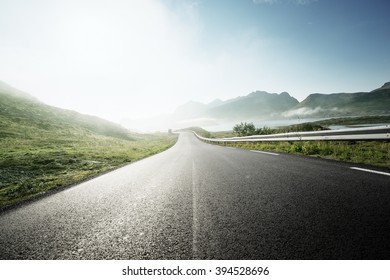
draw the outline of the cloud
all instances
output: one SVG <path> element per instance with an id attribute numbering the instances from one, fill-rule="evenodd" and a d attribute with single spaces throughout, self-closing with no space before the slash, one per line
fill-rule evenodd
<path id="1" fill-rule="evenodd" d="M 287 2 L 288 3 L 292 3 L 298 5 L 305 5 L 310 4 L 314 2 L 318 2 L 320 0 L 252 0 L 254 4 L 271 4 Z"/>
<path id="2" fill-rule="evenodd" d="M 116 121 L 127 116 L 147 116 L 160 111 L 165 113 L 172 111 L 175 107 L 172 101 L 185 102 L 184 91 L 193 87 L 190 83 L 202 74 L 204 66 L 196 59 L 198 30 L 196 2 L 181 2 L 176 5 L 177 10 L 171 10 L 163 0 L 112 0 L 49 1 L 52 5 L 46 4 L 47 0 L 39 0 L 41 4 L 31 7 L 30 12 L 20 15 L 18 1 L 9 9 L 5 20 L 2 9 L 4 5 L 0 4 L 0 19 L 7 24 L 0 24 L 0 77 L 14 86 L 32 94 L 44 102 L 55 106 L 70 109 Z M 43 13 L 41 6 L 47 7 Z"/>
<path id="3" fill-rule="evenodd" d="M 191 119 L 181 120 L 177 122 L 179 126 L 183 127 L 202 126 L 218 125 L 218 121 L 216 119 L 210 118 L 194 118 L 196 119 Z"/>
<path id="4" fill-rule="evenodd" d="M 285 117 L 302 116 L 308 116 L 316 114 L 323 111 L 324 110 L 320 107 L 317 107 L 313 109 L 311 108 L 304 107 L 297 109 L 288 111 L 283 113 L 282 115 Z"/>
<path id="5" fill-rule="evenodd" d="M 282 113 L 283 117 L 288 117 L 305 116 L 303 117 L 315 115 L 321 113 L 338 112 L 340 111 L 339 108 L 335 107 L 329 109 L 325 109 L 321 107 L 317 107 L 313 109 L 311 108 L 304 107 L 293 110 L 292 110 Z"/>

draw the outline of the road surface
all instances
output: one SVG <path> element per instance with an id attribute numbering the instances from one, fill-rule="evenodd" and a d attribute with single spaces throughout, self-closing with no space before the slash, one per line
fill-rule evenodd
<path id="1" fill-rule="evenodd" d="M 356 165 L 287 154 L 269 154 L 212 145 L 201 142 L 189 133 L 182 133 L 176 145 L 163 153 L 153 156 L 39 200 L 0 214 L 0 259 L 390 259 L 390 176 L 350 168 Z"/>

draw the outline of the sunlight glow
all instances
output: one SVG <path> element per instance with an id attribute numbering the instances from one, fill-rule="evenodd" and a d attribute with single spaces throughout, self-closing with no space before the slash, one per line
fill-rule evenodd
<path id="1" fill-rule="evenodd" d="M 217 98 L 226 100 L 258 90 L 273 92 L 287 91 L 299 100 L 314 92 L 329 93 L 339 91 L 370 90 L 386 81 L 389 74 L 386 44 L 377 45 L 374 59 L 371 54 L 362 57 L 361 52 L 371 48 L 360 43 L 381 41 L 362 37 L 360 30 L 355 30 L 353 41 L 344 38 L 336 18 L 330 22 L 326 16 L 316 16 L 315 12 L 322 4 L 330 14 L 332 4 L 321 1 L 283 1 L 270 5 L 265 1 L 239 1 L 149 0 L 38 0 L 34 1 L 16 0 L 2 0 L 0 6 L 0 80 L 29 93 L 48 104 L 102 117 L 117 122 L 126 119 L 135 119 L 174 112 L 175 108 L 191 100 L 207 103 Z M 382 33 L 387 30 L 376 30 L 368 35 L 386 38 Z"/>

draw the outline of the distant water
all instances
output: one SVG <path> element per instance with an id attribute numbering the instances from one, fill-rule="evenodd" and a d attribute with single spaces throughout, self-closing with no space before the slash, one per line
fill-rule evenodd
<path id="1" fill-rule="evenodd" d="M 342 129 L 353 128 L 373 127 L 378 126 L 382 126 L 389 125 L 389 123 L 379 123 L 375 124 L 368 124 L 350 125 L 333 125 L 328 127 L 332 130 Z"/>
<path id="2" fill-rule="evenodd" d="M 257 128 L 261 128 L 265 126 L 270 128 L 274 128 L 291 125 L 304 123 L 309 122 L 313 122 L 327 119 L 329 118 L 305 118 L 301 119 L 291 119 L 269 120 L 252 120 L 242 121 L 244 122 L 248 122 L 248 123 L 252 122 Z M 227 131 L 232 130 L 235 125 L 239 123 L 240 122 L 227 122 L 229 123 L 217 124 L 219 125 L 204 126 L 205 129 L 209 131 Z"/>

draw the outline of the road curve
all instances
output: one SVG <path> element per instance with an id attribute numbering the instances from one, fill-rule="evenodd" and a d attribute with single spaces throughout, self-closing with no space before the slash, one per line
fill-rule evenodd
<path id="1" fill-rule="evenodd" d="M 369 173 L 351 167 L 355 165 L 286 154 L 268 154 L 211 145 L 201 142 L 189 133 L 182 133 L 176 145 L 164 152 L 39 200 L 0 214 L 0 259 L 390 259 L 390 175 Z"/>

